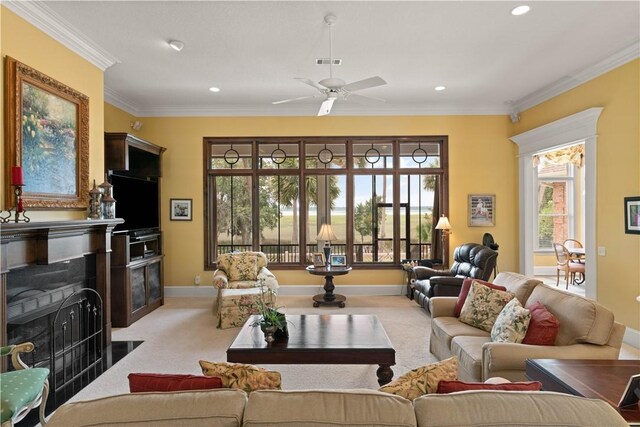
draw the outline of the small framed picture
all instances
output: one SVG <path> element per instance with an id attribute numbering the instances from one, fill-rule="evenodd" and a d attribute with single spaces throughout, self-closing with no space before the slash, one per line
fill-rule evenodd
<path id="1" fill-rule="evenodd" d="M 632 375 L 630 378 L 618 404 L 618 407 L 622 408 L 637 404 L 640 400 L 640 374 Z"/>
<path id="2" fill-rule="evenodd" d="M 640 234 L 640 196 L 635 197 L 624 197 L 625 211 L 625 234 Z"/>
<path id="3" fill-rule="evenodd" d="M 472 227 L 486 227 L 495 226 L 495 195 L 468 195 L 468 225 Z"/>
<path id="4" fill-rule="evenodd" d="M 331 255 L 330 258 L 330 265 L 333 266 L 346 266 L 347 264 L 346 255 Z"/>
<path id="5" fill-rule="evenodd" d="M 170 219 L 173 221 L 192 221 L 192 199 L 170 199 Z"/>
<path id="6" fill-rule="evenodd" d="M 325 266 L 325 258 L 323 253 L 313 253 L 313 263 L 314 267 L 321 267 Z"/>

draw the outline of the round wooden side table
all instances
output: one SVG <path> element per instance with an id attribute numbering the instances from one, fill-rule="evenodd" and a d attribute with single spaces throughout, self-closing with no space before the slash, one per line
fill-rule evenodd
<path id="1" fill-rule="evenodd" d="M 313 306 L 318 307 L 321 305 L 337 305 L 340 309 L 345 307 L 346 296 L 333 293 L 335 286 L 333 282 L 334 276 L 346 275 L 353 269 L 349 266 L 343 267 L 330 266 L 326 267 L 319 267 L 309 266 L 306 269 L 310 274 L 314 275 L 325 276 L 324 294 L 318 294 L 313 297 Z"/>

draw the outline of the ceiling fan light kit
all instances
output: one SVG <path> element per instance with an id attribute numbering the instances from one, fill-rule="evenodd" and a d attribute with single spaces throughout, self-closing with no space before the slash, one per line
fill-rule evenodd
<path id="1" fill-rule="evenodd" d="M 330 70 L 330 76 L 316 83 L 308 78 L 295 78 L 298 80 L 318 90 L 325 98 L 321 105 L 317 115 L 322 116 L 330 114 L 334 102 L 338 99 L 345 101 L 350 98 L 363 101 L 385 102 L 383 99 L 354 93 L 361 90 L 381 86 L 386 84 L 385 80 L 378 76 L 372 77 L 347 84 L 343 79 L 334 77 L 332 68 L 335 63 L 332 52 L 332 35 L 331 28 L 337 23 L 337 16 L 330 14 L 324 17 L 325 24 L 329 27 L 330 45 L 330 56 L 328 61 Z M 273 105 L 281 104 L 318 97 L 317 95 L 286 99 L 272 102 Z"/>

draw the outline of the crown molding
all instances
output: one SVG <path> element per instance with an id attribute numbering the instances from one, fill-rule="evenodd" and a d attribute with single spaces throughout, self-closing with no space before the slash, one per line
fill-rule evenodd
<path id="1" fill-rule="evenodd" d="M 516 101 L 512 104 L 513 112 L 518 113 L 524 111 L 580 85 L 618 67 L 639 57 L 640 57 L 640 39 L 636 39 L 632 44 L 608 57 L 571 76 L 567 76 L 558 80 L 553 83 L 534 92 Z"/>
<path id="2" fill-rule="evenodd" d="M 116 91 L 105 85 L 104 90 L 104 101 L 136 117 L 140 116 L 140 110 L 133 103 L 120 93 Z"/>
<path id="3" fill-rule="evenodd" d="M 59 42 L 103 71 L 120 61 L 115 57 L 84 35 L 76 28 L 56 13 L 42 2 L 37 1 L 3 0 L 1 4 L 10 10 Z"/>

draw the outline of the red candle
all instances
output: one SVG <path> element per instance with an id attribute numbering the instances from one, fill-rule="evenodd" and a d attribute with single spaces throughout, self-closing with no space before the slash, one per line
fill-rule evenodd
<path id="1" fill-rule="evenodd" d="M 14 166 L 13 168 L 12 166 L 11 184 L 15 186 L 20 186 L 24 185 L 23 172 L 23 171 L 22 167 L 18 166 Z"/>
<path id="2" fill-rule="evenodd" d="M 18 201 L 18 203 L 16 211 L 18 213 L 24 212 L 23 202 L 21 198 L 19 198 Z"/>

